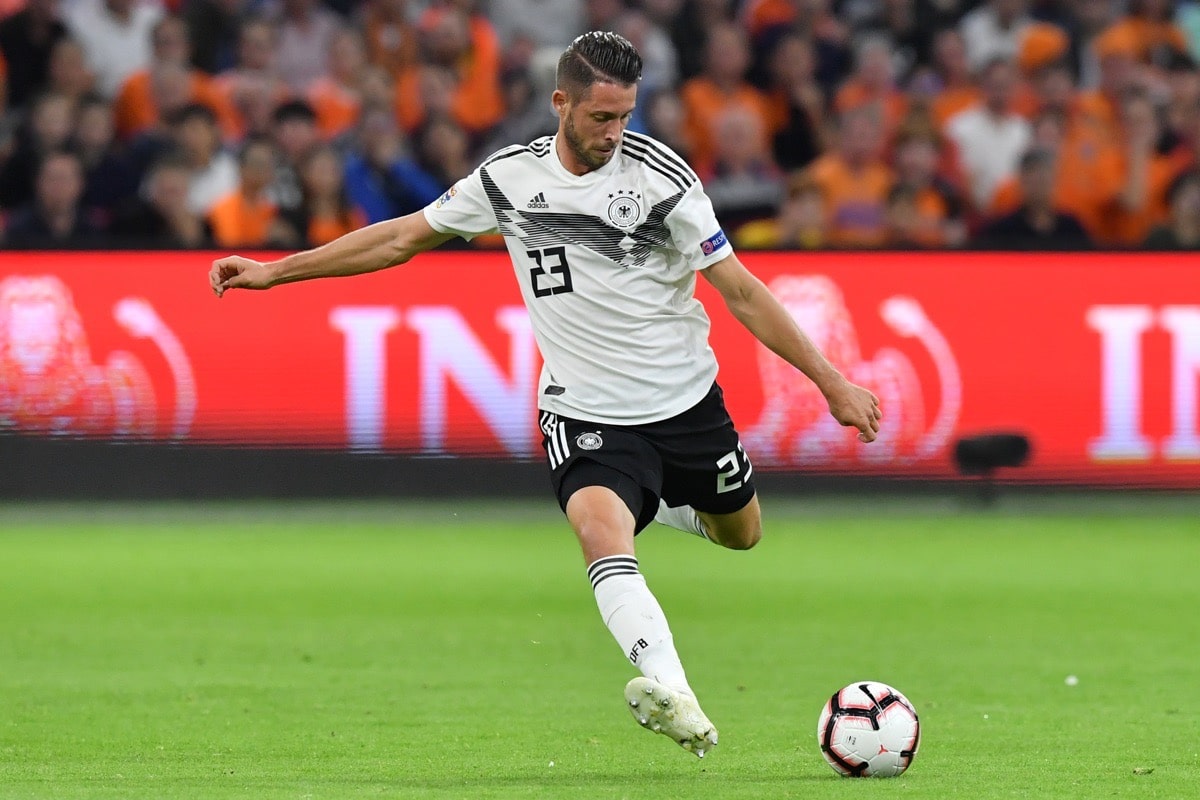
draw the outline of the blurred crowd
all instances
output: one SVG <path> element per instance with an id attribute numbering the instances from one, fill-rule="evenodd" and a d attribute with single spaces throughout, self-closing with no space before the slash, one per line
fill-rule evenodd
<path id="1" fill-rule="evenodd" d="M 636 44 L 646 61 L 633 128 L 657 137 L 684 155 L 703 179 L 723 225 L 738 246 L 750 248 L 1198 249 L 1200 239 L 1200 2 L 1136 0 L 0 0 L 0 247 L 298 247 L 319 245 L 364 224 L 419 210 L 496 148 L 554 132 L 557 122 L 549 103 L 558 53 L 582 30 L 617 30 Z"/>

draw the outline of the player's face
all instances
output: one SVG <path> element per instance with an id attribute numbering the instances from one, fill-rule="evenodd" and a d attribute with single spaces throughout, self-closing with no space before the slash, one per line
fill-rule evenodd
<path id="1" fill-rule="evenodd" d="M 602 167 L 610 161 L 630 119 L 636 103 L 636 85 L 624 86 L 608 83 L 596 83 L 583 95 L 573 99 L 560 91 L 555 92 L 555 106 L 560 116 L 560 133 L 578 166 L 588 171 Z"/>

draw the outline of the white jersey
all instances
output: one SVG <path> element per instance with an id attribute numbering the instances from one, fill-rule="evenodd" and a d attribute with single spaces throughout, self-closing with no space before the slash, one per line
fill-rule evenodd
<path id="1" fill-rule="evenodd" d="M 650 137 L 628 132 L 607 165 L 577 177 L 558 160 L 554 136 L 500 150 L 423 211 L 433 229 L 467 238 L 498 231 L 505 239 L 544 362 L 538 388 L 539 408 L 567 417 L 623 425 L 660 421 L 689 409 L 707 394 L 717 374 L 716 358 L 708 343 L 709 319 L 694 295 L 696 273 L 733 253 L 698 178 L 680 157 Z"/>

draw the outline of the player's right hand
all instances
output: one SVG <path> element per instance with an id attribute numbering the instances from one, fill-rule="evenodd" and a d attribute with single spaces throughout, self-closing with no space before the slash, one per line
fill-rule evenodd
<path id="1" fill-rule="evenodd" d="M 255 289 L 260 290 L 269 288 L 272 284 L 270 270 L 261 262 L 239 256 L 228 256 L 214 261 L 209 273 L 210 286 L 217 297 L 221 297 L 226 290 L 234 288 Z"/>

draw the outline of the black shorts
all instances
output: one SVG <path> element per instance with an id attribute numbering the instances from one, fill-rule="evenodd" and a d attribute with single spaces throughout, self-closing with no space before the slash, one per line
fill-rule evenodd
<path id="1" fill-rule="evenodd" d="M 604 485 L 614 490 L 629 506 L 636 520 L 635 532 L 644 529 L 654 518 L 661 498 L 670 506 L 689 505 L 699 511 L 717 514 L 732 513 L 744 507 L 755 495 L 751 465 L 725 406 L 721 389 L 715 382 L 707 395 L 691 409 L 663 421 L 626 426 L 584 421 L 541 411 L 540 425 L 554 489 L 564 512 L 570 495 L 583 486 Z"/>

